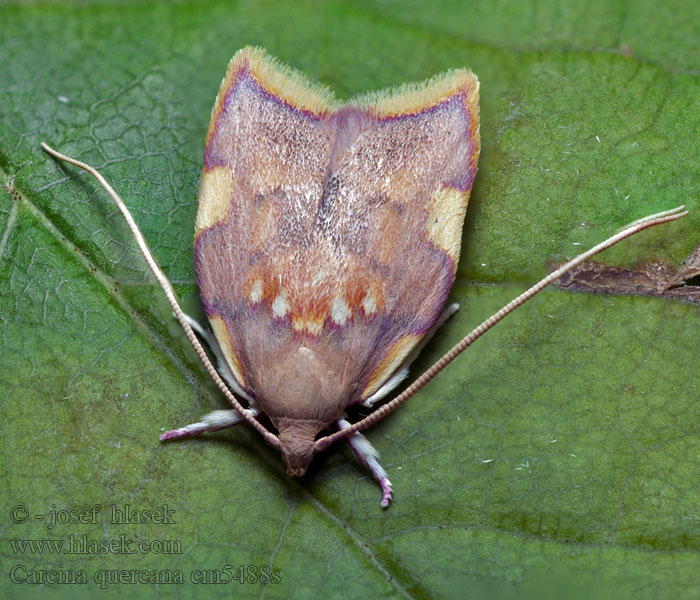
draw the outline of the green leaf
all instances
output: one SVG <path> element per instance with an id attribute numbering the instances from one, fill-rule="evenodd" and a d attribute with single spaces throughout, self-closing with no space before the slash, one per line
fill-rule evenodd
<path id="1" fill-rule="evenodd" d="M 228 60 L 239 47 L 253 43 L 336 90 L 340 97 L 424 78 L 451 67 L 468 66 L 481 78 L 482 156 L 465 228 L 461 265 L 452 296 L 462 307 L 412 368 L 415 376 L 482 320 L 545 273 L 547 263 L 571 257 L 635 218 L 686 203 L 691 216 L 642 234 L 601 256 L 602 263 L 627 267 L 652 258 L 677 265 L 700 243 L 698 193 L 698 4 L 682 2 L 432 2 L 421 5 L 397 0 L 380 2 L 337 2 L 5 4 L 0 10 L 0 181 L 11 193 L 0 191 L 0 397 L 2 401 L 2 592 L 9 597 L 102 592 L 100 596 L 257 597 L 468 597 L 579 592 L 587 597 L 696 598 L 700 592 L 700 426 L 698 306 L 650 297 L 578 294 L 551 288 L 480 340 L 410 402 L 367 432 L 395 486 L 395 502 L 382 511 L 379 489 L 348 448 L 340 444 L 317 458 L 307 477 L 288 478 L 280 456 L 245 427 L 175 443 L 159 444 L 158 434 L 225 405 L 178 328 L 119 214 L 92 178 L 43 154 L 40 141 L 96 166 L 119 190 L 189 313 L 202 318 L 191 258 L 198 181 L 209 114 Z M 121 543 L 105 552 L 69 553 L 20 546 L 23 540 L 80 541 Z M 172 523 L 112 523 L 109 511 L 126 504 L 138 511 L 172 510 Z M 88 583 L 18 583 L 25 577 L 81 578 L 83 570 Z M 239 580 L 209 586 L 228 564 Z M 279 571 L 280 583 L 260 583 L 264 565 Z M 181 575 L 184 583 L 148 582 Z M 69 521 L 51 526 L 51 510 L 61 517 Z M 159 543 L 128 554 L 142 542 Z"/>

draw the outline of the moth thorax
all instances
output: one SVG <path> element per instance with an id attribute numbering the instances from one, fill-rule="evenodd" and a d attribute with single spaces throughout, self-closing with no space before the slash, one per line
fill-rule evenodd
<path id="1" fill-rule="evenodd" d="M 288 470 L 288 474 L 292 476 L 301 476 L 305 474 L 314 454 L 314 447 L 316 435 L 326 424 L 315 420 L 304 420 L 284 418 L 278 418 L 275 423 L 278 431 L 281 448 Z"/>

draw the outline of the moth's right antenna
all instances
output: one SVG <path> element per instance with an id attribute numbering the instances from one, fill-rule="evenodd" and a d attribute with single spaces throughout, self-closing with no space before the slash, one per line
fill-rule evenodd
<path id="1" fill-rule="evenodd" d="M 680 219 L 688 214 L 683 205 L 676 208 L 645 217 L 630 224 L 620 232 L 563 265 L 516 298 L 482 323 L 458 343 L 398 396 L 365 418 L 350 426 L 316 441 L 315 452 L 320 451 L 336 441 L 345 438 L 354 433 L 370 426 L 399 407 L 424 386 L 469 346 L 502 319 L 564 274 L 594 255 L 639 232 L 650 227 Z"/>

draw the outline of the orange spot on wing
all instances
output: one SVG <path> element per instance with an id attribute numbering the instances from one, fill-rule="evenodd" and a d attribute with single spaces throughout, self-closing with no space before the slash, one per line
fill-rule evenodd
<path id="1" fill-rule="evenodd" d="M 420 340 L 423 336 L 419 335 L 407 334 L 396 341 L 390 349 L 388 353 L 371 375 L 367 384 L 362 392 L 361 399 L 365 399 L 378 390 L 381 386 L 401 365 L 407 356 Z"/>
<path id="2" fill-rule="evenodd" d="M 233 175 L 230 166 L 216 166 L 210 170 L 204 169 L 201 176 L 199 191 L 199 205 L 196 220 L 195 235 L 199 235 L 204 230 L 217 224 L 227 221 L 230 217 L 234 187 Z"/>
<path id="3" fill-rule="evenodd" d="M 219 315 L 213 315 L 209 320 L 216 339 L 220 347 L 226 361 L 231 371 L 238 381 L 244 390 L 246 385 L 241 364 L 239 359 L 234 350 L 230 333 L 224 320 Z"/>

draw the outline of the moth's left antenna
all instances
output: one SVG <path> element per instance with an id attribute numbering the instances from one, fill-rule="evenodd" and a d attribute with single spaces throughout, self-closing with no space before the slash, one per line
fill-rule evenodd
<path id="1" fill-rule="evenodd" d="M 247 422 L 251 424 L 272 446 L 279 449 L 280 445 L 278 437 L 269 431 L 258 421 L 254 417 L 250 410 L 243 407 L 231 392 L 212 364 L 202 346 L 188 322 L 176 299 L 175 294 L 170 282 L 156 262 L 150 251 L 144 238 L 129 211 L 119 195 L 97 170 L 87 164 L 58 152 L 42 141 L 41 145 L 44 150 L 57 159 L 70 163 L 90 173 L 100 184 L 110 196 L 124 217 L 130 230 L 136 241 L 143 256 L 165 294 L 177 319 L 212 379 L 225 396 L 233 408 L 239 412 Z"/>

